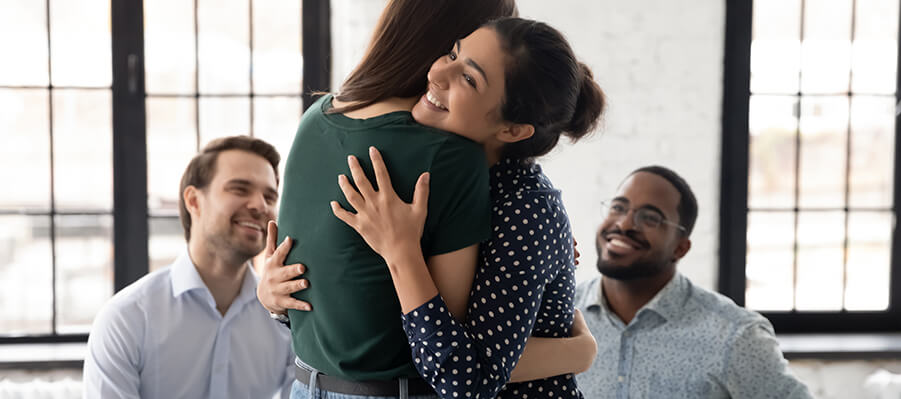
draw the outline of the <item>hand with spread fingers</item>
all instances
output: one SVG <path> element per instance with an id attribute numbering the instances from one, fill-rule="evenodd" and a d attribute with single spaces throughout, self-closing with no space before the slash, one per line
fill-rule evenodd
<path id="1" fill-rule="evenodd" d="M 356 213 L 343 209 L 337 201 L 332 201 L 331 205 L 334 215 L 358 232 L 370 247 L 391 265 L 395 259 L 411 254 L 421 254 L 420 241 L 423 231 L 427 213 L 427 206 L 429 191 L 429 172 L 423 173 L 417 181 L 414 191 L 412 203 L 407 203 L 398 197 L 392 186 L 389 174 L 379 151 L 374 147 L 370 147 L 369 154 L 372 162 L 378 190 L 374 189 L 355 156 L 348 156 L 348 164 L 357 189 L 352 186 L 346 175 L 338 176 L 338 183 L 348 202 Z"/>
<path id="2" fill-rule="evenodd" d="M 267 243 L 264 255 L 265 259 L 260 271 L 260 277 L 257 289 L 257 295 L 260 302 L 266 309 L 275 314 L 285 314 L 289 308 L 301 311 L 310 311 L 311 307 L 309 303 L 297 299 L 291 296 L 292 293 L 308 288 L 308 280 L 297 278 L 305 272 L 305 266 L 301 264 L 284 265 L 285 259 L 291 247 L 292 239 L 288 236 L 276 249 L 276 238 L 278 234 L 278 229 L 275 221 L 268 221 Z"/>

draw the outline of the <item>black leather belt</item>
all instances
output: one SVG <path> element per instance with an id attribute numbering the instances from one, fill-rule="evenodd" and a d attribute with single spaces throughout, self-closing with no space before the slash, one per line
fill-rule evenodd
<path id="1" fill-rule="evenodd" d="M 326 391 L 350 395 L 369 396 L 399 396 L 400 392 L 399 384 L 399 380 L 389 381 L 351 381 L 340 378 L 319 373 L 317 376 L 317 388 Z M 408 395 L 435 395 L 433 388 L 421 378 L 412 378 L 408 380 Z M 299 381 L 306 385 L 310 383 L 311 371 L 305 369 L 295 364 L 295 378 Z"/>

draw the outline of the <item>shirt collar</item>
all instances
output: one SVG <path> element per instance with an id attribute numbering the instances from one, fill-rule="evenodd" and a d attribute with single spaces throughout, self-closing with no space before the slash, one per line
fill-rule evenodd
<path id="1" fill-rule="evenodd" d="M 170 272 L 172 288 L 172 295 L 177 298 L 186 292 L 199 289 L 209 291 L 197 270 L 195 265 L 190 257 L 187 247 L 186 247 L 170 267 Z M 229 307 L 240 306 L 252 300 L 256 299 L 256 286 L 259 279 L 252 266 L 248 265 L 242 284 L 242 288 L 238 295 Z"/>
<path id="2" fill-rule="evenodd" d="M 172 288 L 172 295 L 177 298 L 186 292 L 197 289 L 207 289 L 189 254 L 188 250 L 186 246 L 170 267 L 170 272 Z"/>
<path id="3" fill-rule="evenodd" d="M 676 272 L 673 278 L 644 306 L 636 313 L 636 315 L 646 311 L 654 312 L 668 321 L 678 317 L 685 301 L 689 296 L 692 286 L 690 281 L 680 273 Z M 585 296 L 581 299 L 580 303 L 575 304 L 577 307 L 589 309 L 595 307 L 599 307 L 604 314 L 608 314 L 612 313 L 603 297 L 603 287 L 601 283 L 602 277 L 597 277 L 589 282 L 586 287 L 587 291 Z"/>
<path id="4" fill-rule="evenodd" d="M 587 282 L 584 288 L 586 293 L 573 305 L 577 308 L 584 309 L 599 307 L 606 310 L 606 306 L 605 301 L 601 301 L 600 290 L 600 285 L 601 277 L 599 276 Z"/>
<path id="5" fill-rule="evenodd" d="M 676 272 L 674 276 L 652 300 L 647 303 L 639 312 L 648 311 L 654 312 L 668 321 L 678 318 L 681 310 L 690 292 L 691 286 L 690 281 L 680 273 Z"/>
<path id="6" fill-rule="evenodd" d="M 504 158 L 492 166 L 489 170 L 489 181 L 492 193 L 492 197 L 501 197 L 508 194 L 525 190 L 528 187 L 535 187 L 542 172 L 541 167 L 537 163 L 508 158 Z"/>

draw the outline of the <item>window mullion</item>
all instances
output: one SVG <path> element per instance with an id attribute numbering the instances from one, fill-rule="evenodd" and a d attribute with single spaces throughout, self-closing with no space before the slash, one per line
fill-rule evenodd
<path id="1" fill-rule="evenodd" d="M 899 234 L 897 219 L 898 219 L 899 201 L 901 201 L 901 7 L 899 7 L 899 23 L 897 44 L 898 48 L 896 70 L 896 84 L 895 99 L 896 103 L 895 114 L 895 136 L 893 191 L 893 225 L 889 298 L 889 312 L 895 315 L 901 314 L 901 277 L 901 234 Z M 901 325 L 901 320 L 897 323 Z"/>
<path id="2" fill-rule="evenodd" d="M 118 291 L 147 273 L 149 268 L 148 245 L 147 192 L 147 161 L 144 65 L 143 0 L 111 1 L 113 98 L 113 142 L 114 228 L 114 290 Z"/>
<path id="3" fill-rule="evenodd" d="M 304 111 L 314 102 L 317 96 L 312 95 L 316 91 L 328 91 L 330 86 L 331 72 L 331 32 L 330 1 L 310 0 L 303 0 L 301 12 L 302 22 L 301 26 L 303 50 L 302 104 Z"/>
<path id="4" fill-rule="evenodd" d="M 723 133 L 721 163 L 720 240 L 718 290 L 741 306 L 745 304 L 746 270 L 746 246 L 749 150 L 750 61 L 752 29 L 752 2 L 740 0 L 729 0 L 726 4 L 726 33 L 725 40 L 723 109 L 722 128 Z"/>

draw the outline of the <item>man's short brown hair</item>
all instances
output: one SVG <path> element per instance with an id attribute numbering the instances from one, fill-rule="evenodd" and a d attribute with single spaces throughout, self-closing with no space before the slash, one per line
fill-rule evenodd
<path id="1" fill-rule="evenodd" d="M 180 219 L 184 230 L 186 241 L 190 240 L 190 232 L 192 221 L 184 201 L 184 191 L 190 185 L 202 190 L 208 186 L 215 175 L 218 156 L 221 152 L 229 150 L 240 150 L 252 153 L 260 156 L 267 160 L 275 172 L 276 182 L 278 182 L 278 165 L 280 161 L 280 155 L 272 145 L 260 139 L 248 136 L 231 136 L 215 139 L 208 143 L 189 163 L 182 177 L 179 192 L 179 209 Z"/>

